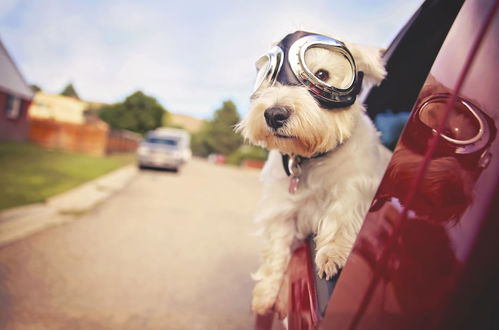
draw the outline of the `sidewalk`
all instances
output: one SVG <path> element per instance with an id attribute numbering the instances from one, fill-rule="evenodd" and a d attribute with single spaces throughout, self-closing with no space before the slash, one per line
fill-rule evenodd
<path id="1" fill-rule="evenodd" d="M 127 185 L 137 175 L 137 170 L 135 165 L 128 165 L 84 184 L 67 192 L 51 197 L 44 203 L 39 203 L 17 207 L 0 212 L 0 247 L 50 227 L 76 219 L 78 215 L 91 210 Z"/>

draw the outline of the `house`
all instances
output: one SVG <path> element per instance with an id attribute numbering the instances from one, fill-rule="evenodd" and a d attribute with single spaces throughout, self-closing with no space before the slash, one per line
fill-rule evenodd
<path id="1" fill-rule="evenodd" d="M 62 122 L 77 124 L 83 124 L 87 122 L 87 112 L 90 107 L 90 103 L 72 97 L 56 94 L 51 94 L 43 92 L 37 92 L 34 97 L 32 104 L 29 110 L 29 117 L 35 119 L 49 119 Z"/>
<path id="2" fill-rule="evenodd" d="M 25 141 L 28 137 L 29 126 L 28 115 L 28 110 L 34 94 L 16 65 L 12 58 L 0 39 L 0 140 L 9 141 Z"/>
<path id="3" fill-rule="evenodd" d="M 97 102 L 89 102 L 67 96 L 42 92 L 37 92 L 29 109 L 30 127 L 29 137 L 31 142 L 46 148 L 85 153 L 95 155 L 103 155 L 116 152 L 130 152 L 136 149 L 141 138 L 137 133 L 120 130 L 111 130 L 109 125 L 97 117 L 96 110 L 105 104 Z"/>

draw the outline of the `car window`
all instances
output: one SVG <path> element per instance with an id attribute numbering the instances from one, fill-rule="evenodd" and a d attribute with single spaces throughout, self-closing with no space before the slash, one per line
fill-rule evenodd
<path id="1" fill-rule="evenodd" d="M 374 122 L 378 130 L 382 133 L 381 138 L 384 145 L 393 150 L 403 128 L 409 117 L 410 112 L 424 83 L 443 42 L 452 24 L 464 1 L 458 0 L 454 1 L 426 1 L 400 32 L 386 51 L 383 57 L 386 62 L 387 76 L 379 87 L 374 87 L 364 101 L 369 115 Z"/>
<path id="2" fill-rule="evenodd" d="M 178 141 L 177 139 L 169 138 L 162 138 L 152 137 L 148 137 L 147 140 L 148 143 L 159 144 L 175 147 L 178 145 Z"/>

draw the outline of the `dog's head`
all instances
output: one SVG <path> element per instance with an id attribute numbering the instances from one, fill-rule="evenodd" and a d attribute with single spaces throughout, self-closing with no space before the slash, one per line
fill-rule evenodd
<path id="1" fill-rule="evenodd" d="M 257 61 L 258 74 L 254 93 L 251 98 L 251 109 L 248 115 L 237 127 L 244 137 L 254 144 L 270 149 L 277 149 L 286 154 L 296 154 L 309 157 L 317 153 L 326 152 L 333 149 L 351 136 L 357 118 L 364 109 L 362 105 L 356 98 L 363 84 L 370 83 L 379 84 L 386 74 L 380 55 L 379 49 L 363 47 L 343 42 L 325 36 L 298 31 L 287 36 L 272 48 L 271 52 Z"/>

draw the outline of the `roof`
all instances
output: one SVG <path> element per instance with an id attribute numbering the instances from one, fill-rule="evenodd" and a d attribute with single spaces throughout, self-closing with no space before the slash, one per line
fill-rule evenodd
<path id="1" fill-rule="evenodd" d="M 10 93 L 22 98 L 29 99 L 33 97 L 34 93 L 29 86 L 2 42 L 0 39 L 0 90 Z"/>
<path id="2" fill-rule="evenodd" d="M 160 136 L 160 137 L 164 136 L 179 137 L 190 137 L 190 135 L 187 131 L 183 129 L 161 127 L 149 132 L 148 131 L 148 135 Z"/>

